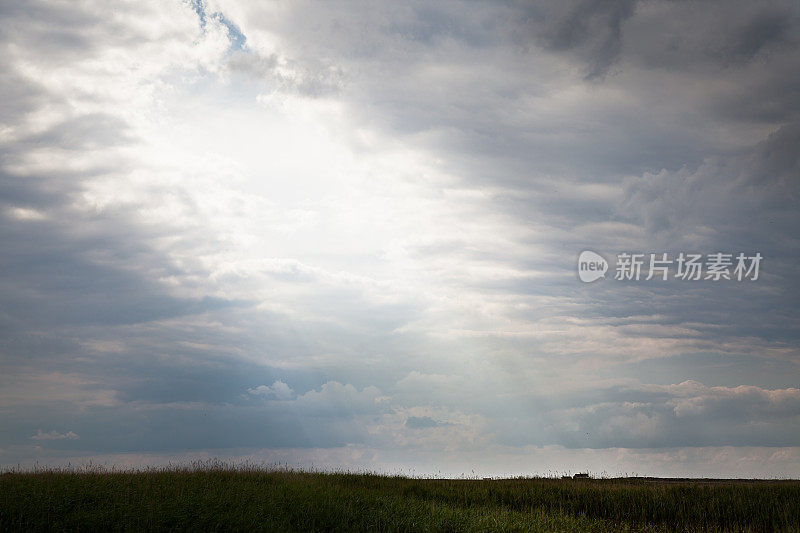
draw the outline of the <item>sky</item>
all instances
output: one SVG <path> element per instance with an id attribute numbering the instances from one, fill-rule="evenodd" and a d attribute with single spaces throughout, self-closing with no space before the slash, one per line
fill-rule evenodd
<path id="1" fill-rule="evenodd" d="M 105 1 L 5 0 L 0 9 L 0 468 L 93 464 L 133 467 L 219 458 L 224 461 L 435 476 L 557 475 L 586 471 L 599 475 L 800 477 L 800 17 L 797 2 L 606 0 L 478 2 L 167 0 Z M 680 279 L 674 262 L 665 279 L 618 279 L 619 254 L 648 254 L 761 255 L 758 274 L 740 279 Z M 605 277 L 586 284 L 578 277 L 578 256 L 589 249 L 609 262 Z"/>

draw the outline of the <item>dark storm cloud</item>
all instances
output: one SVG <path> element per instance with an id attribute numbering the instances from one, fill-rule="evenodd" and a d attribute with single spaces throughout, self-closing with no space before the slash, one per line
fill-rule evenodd
<path id="1" fill-rule="evenodd" d="M 788 7 L 775 6 L 757 10 L 723 5 L 650 2 L 635 8 L 628 2 L 578 2 L 526 8 L 504 5 L 492 10 L 439 8 L 442 12 L 425 23 L 437 29 L 427 31 L 438 38 L 421 43 L 413 32 L 390 30 L 396 26 L 420 24 L 425 9 L 412 3 L 393 15 L 389 29 L 379 33 L 369 21 L 387 14 L 378 9 L 346 19 L 321 12 L 311 25 L 318 30 L 312 34 L 292 16 L 274 23 L 312 62 L 324 57 L 332 69 L 343 69 L 345 96 L 359 102 L 353 108 L 364 120 L 410 140 L 424 136 L 426 147 L 450 154 L 447 162 L 453 173 L 483 185 L 510 185 L 523 190 L 537 186 L 531 178 L 543 174 L 579 177 L 583 180 L 611 180 L 618 176 L 698 165 L 709 153 L 732 148 L 716 135 L 723 122 L 743 113 L 768 113 L 774 123 L 788 118 L 794 108 L 793 73 L 798 71 L 793 34 L 797 32 L 796 17 L 785 15 L 779 34 L 764 44 L 751 59 L 730 64 L 728 48 L 742 39 L 739 28 L 778 18 Z M 619 73 L 586 95 L 585 104 L 546 105 L 547 97 L 556 95 L 555 86 L 581 87 L 581 79 L 564 78 L 564 69 L 546 61 L 537 46 L 564 48 L 563 63 L 598 73 L 614 62 Z M 670 40 L 674 33 L 677 45 L 688 47 L 677 52 L 681 64 L 660 67 L 658 56 L 674 48 Z M 603 96 L 603 86 L 626 94 L 625 103 Z M 730 11 L 734 23 L 713 25 L 721 11 Z M 469 38 L 455 28 L 475 28 L 466 33 L 487 33 L 491 38 Z M 739 134 L 755 140 L 750 124 L 738 124 Z M 369 57 L 355 53 L 366 39 L 371 45 Z M 708 75 L 710 66 L 717 81 L 703 84 Z M 695 60 L 700 61 L 699 72 L 687 67 Z M 481 76 L 471 67 L 475 62 L 482 65 Z M 653 89 L 662 75 L 668 83 Z M 304 55 L 290 59 L 302 64 Z"/>
<path id="2" fill-rule="evenodd" d="M 753 187 L 756 193 L 768 197 L 766 208 L 793 209 L 800 198 L 800 154 L 797 149 L 800 144 L 800 122 L 793 122 L 782 126 L 756 147 L 755 152 L 748 162 L 746 169 L 742 178 L 746 186 Z"/>
<path id="3" fill-rule="evenodd" d="M 792 389 L 770 391 L 747 385 L 733 388 L 706 386 L 697 382 L 687 381 L 677 385 L 661 386 L 625 386 L 595 391 L 586 396 L 572 396 L 565 405 L 558 396 L 534 399 L 535 403 L 543 402 L 549 405 L 549 410 L 526 420 L 498 417 L 493 429 L 504 442 L 511 444 L 534 441 L 543 444 L 560 443 L 569 447 L 588 448 L 620 447 L 641 448 L 678 446 L 749 446 L 753 445 L 776 446 L 792 446 L 799 436 L 800 390 Z"/>
<path id="4" fill-rule="evenodd" d="M 46 131 L 37 133 L 20 139 L 15 151 L 44 146 L 66 150 L 87 150 L 117 146 L 133 141 L 126 133 L 127 126 L 125 122 L 114 116 L 98 113 L 92 113 L 68 119 L 47 129 Z"/>
<path id="5" fill-rule="evenodd" d="M 82 437 L 78 440 L 61 440 L 46 442 L 45 447 L 52 449 L 89 451 L 94 453 L 119 452 L 173 451 L 218 448 L 248 447 L 253 448 L 306 447 L 334 447 L 364 441 L 366 435 L 361 425 L 347 420 L 342 421 L 328 416 L 299 418 L 296 413 L 288 412 L 284 407 L 264 408 L 220 404 L 204 405 L 180 404 L 153 404 L 141 405 L 127 403 L 117 407 L 93 407 L 80 412 L 52 405 L 47 411 L 19 408 L 12 414 L 6 416 L 8 422 L 2 432 L 12 437 L 0 434 L 5 446 L 24 444 L 42 425 L 46 427 L 66 427 Z"/>
<path id="6" fill-rule="evenodd" d="M 758 54 L 769 47 L 779 45 L 786 42 L 791 26 L 789 21 L 790 13 L 781 9 L 771 10 L 765 9 L 746 22 L 743 26 L 736 28 L 720 51 L 723 61 L 734 64 L 741 63 L 751 60 Z"/>
<path id="7" fill-rule="evenodd" d="M 13 220 L 6 213 L 3 229 L 0 233 L 0 245 L 14 253 L 3 254 L 0 265 L 4 274 L 0 299 L 14 320 L 35 327 L 62 327 L 70 325 L 103 324 L 129 324 L 209 311 L 231 303 L 218 298 L 184 299 L 169 296 L 151 279 L 150 274 L 171 269 L 145 245 L 146 235 L 138 234 L 124 217 L 100 216 L 88 218 L 73 211 L 66 203 L 74 189 L 55 194 L 48 187 L 52 182 L 59 188 L 70 181 L 64 176 L 51 175 L 49 179 L 39 180 L 35 177 L 22 177 L 5 174 L 0 189 L 4 191 L 4 207 L 19 205 L 42 211 L 46 217 L 72 217 L 72 224 L 66 224 L 61 220 Z M 60 124 L 57 132 L 44 137 L 51 139 L 53 147 L 60 138 L 70 147 L 93 141 L 80 122 L 76 129 Z M 126 269 L 125 264 L 138 264 L 139 270 Z M 113 258 L 114 262 L 98 261 L 98 257 Z M 105 135 L 113 136 L 113 130 Z"/>
<path id="8" fill-rule="evenodd" d="M 623 23 L 633 15 L 637 0 L 619 0 L 607 1 L 579 0 L 567 2 L 549 3 L 544 2 L 540 4 L 545 12 L 543 27 L 537 31 L 546 48 L 558 51 L 575 51 L 582 60 L 586 62 L 586 79 L 593 79 L 604 75 L 619 56 L 621 48 L 622 32 Z"/>
<path id="9" fill-rule="evenodd" d="M 6 126 L 11 126 L 24 115 L 43 103 L 43 98 L 46 93 L 45 89 L 29 82 L 5 64 L 0 66 L 0 91 L 4 96 L 0 106 L 0 123 Z"/>
<path id="10" fill-rule="evenodd" d="M 433 428 L 441 425 L 440 423 L 430 417 L 410 417 L 405 421 L 405 426 L 410 428 L 417 429 Z"/>
<path id="11" fill-rule="evenodd" d="M 0 17 L 6 38 L 13 38 L 14 41 L 46 52 L 48 56 L 45 61 L 55 60 L 65 54 L 84 52 L 98 45 L 86 31 L 80 32 L 73 31 L 77 28 L 85 30 L 95 27 L 100 20 L 98 15 L 88 10 L 75 9 L 67 5 L 59 5 L 44 1 L 16 1 L 5 2 L 0 9 Z"/>
<path id="12" fill-rule="evenodd" d="M 798 13 L 796 5 L 786 2 L 723 2 L 714 1 L 701 3 L 687 2 L 652 2 L 642 3 L 638 15 L 626 28 L 626 36 L 632 46 L 625 48 L 633 59 L 650 67 L 668 68 L 676 72 L 712 68 L 718 71 L 740 68 L 751 62 L 758 60 L 764 61 L 791 51 L 797 45 L 798 33 Z"/>

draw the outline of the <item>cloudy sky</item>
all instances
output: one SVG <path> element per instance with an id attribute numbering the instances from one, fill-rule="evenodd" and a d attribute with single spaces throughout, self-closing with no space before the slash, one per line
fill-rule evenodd
<path id="1" fill-rule="evenodd" d="M 797 2 L 570 1 L 566 2 L 330 2 L 6 0 L 0 11 L 0 466 L 93 462 L 138 466 L 213 457 L 317 468 L 364 469 L 420 475 L 497 475 L 577 472 L 655 475 L 800 476 L 800 19 Z M 615 280 L 615 257 L 622 252 L 762 255 L 758 279 L 706 280 Z M 605 279 L 583 284 L 577 277 L 577 255 L 588 248 L 611 261 Z"/>

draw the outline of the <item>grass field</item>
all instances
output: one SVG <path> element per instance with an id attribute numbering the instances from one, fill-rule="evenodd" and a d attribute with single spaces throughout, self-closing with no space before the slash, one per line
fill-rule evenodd
<path id="1" fill-rule="evenodd" d="M 0 531 L 114 531 L 165 530 L 218 531 L 701 531 L 800 531 L 800 481 L 677 481 L 634 479 L 563 480 L 542 478 L 498 480 L 430 480 L 351 473 L 308 473 L 206 465 L 199 467 L 138 472 L 48 471 L 0 474 Z"/>

